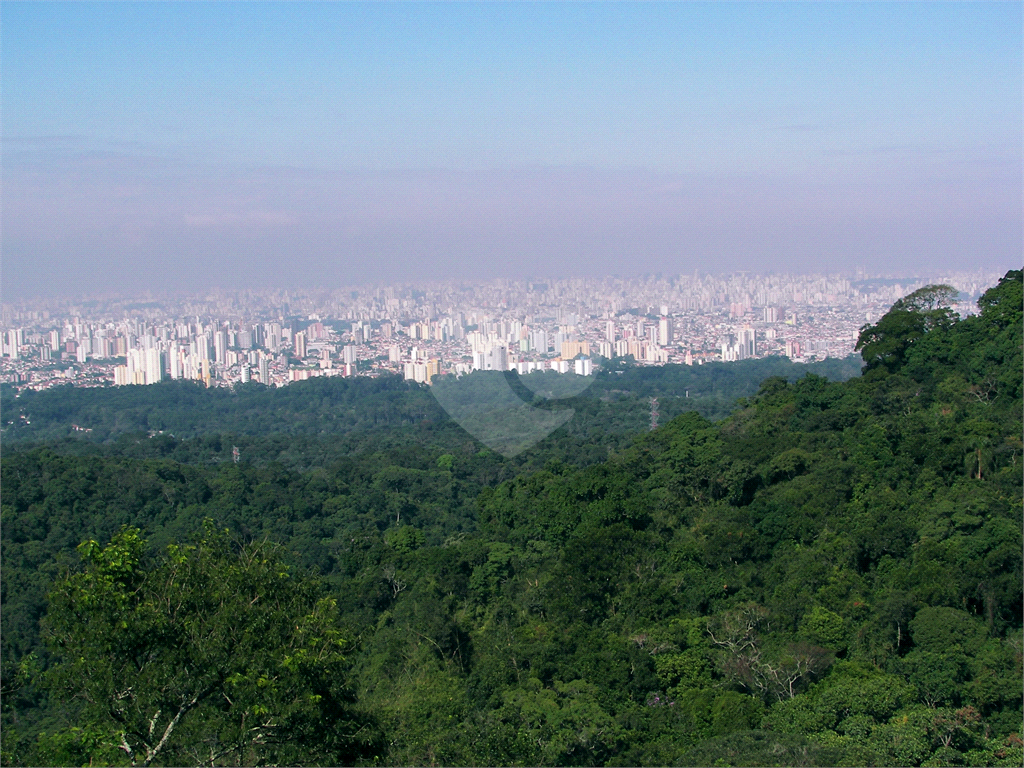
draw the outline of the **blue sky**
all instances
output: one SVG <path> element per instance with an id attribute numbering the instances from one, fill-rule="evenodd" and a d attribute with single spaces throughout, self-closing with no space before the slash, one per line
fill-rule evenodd
<path id="1" fill-rule="evenodd" d="M 366 281 L 685 271 L 852 269 L 921 273 L 932 269 L 1015 266 L 1021 256 L 1022 24 L 1020 3 L 392 4 L 220 3 L 3 3 L 0 48 L 3 131 L 3 295 L 107 289 L 334 284 Z"/>

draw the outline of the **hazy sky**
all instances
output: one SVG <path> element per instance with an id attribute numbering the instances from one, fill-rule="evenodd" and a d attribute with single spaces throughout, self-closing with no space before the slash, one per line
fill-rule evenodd
<path id="1" fill-rule="evenodd" d="M 220 3 L 4 3 L 0 6 L 2 102 L 2 288 L 4 297 L 114 289 L 329 285 L 385 280 L 590 275 L 742 269 L 785 271 L 852 270 L 924 273 L 950 268 L 1020 268 L 1022 247 L 1022 18 L 1021 3 L 324 4 Z"/>

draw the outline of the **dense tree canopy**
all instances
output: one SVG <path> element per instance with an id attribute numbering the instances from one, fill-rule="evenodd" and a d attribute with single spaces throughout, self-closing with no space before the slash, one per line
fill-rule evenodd
<path id="1" fill-rule="evenodd" d="M 927 285 L 898 300 L 876 325 L 863 328 L 858 339 L 857 349 L 861 350 L 866 364 L 869 369 L 882 365 L 892 372 L 903 365 L 910 346 L 924 337 L 926 333 L 936 328 L 948 328 L 956 319 L 949 307 L 959 293 L 949 285 Z"/>
<path id="2" fill-rule="evenodd" d="M 347 763 L 359 753 L 346 685 L 352 640 L 340 625 L 336 604 L 313 579 L 295 577 L 281 560 L 277 546 L 264 542 L 239 547 L 208 529 L 196 545 L 170 546 L 154 563 L 144 563 L 145 544 L 136 528 L 123 528 L 105 548 L 92 539 L 79 546 L 85 569 L 60 579 L 52 590 L 43 632 L 53 657 L 43 685 L 65 708 L 80 730 L 40 740 L 54 758 L 91 759 L 135 765 L 255 765 L 267 763 Z"/>
<path id="3" fill-rule="evenodd" d="M 446 765 L 1020 765 L 1022 761 L 1022 274 L 1015 270 L 981 298 L 979 315 L 960 319 L 943 312 L 943 289 L 908 297 L 893 311 L 925 316 L 900 347 L 866 348 L 907 332 L 889 315 L 864 333 L 867 372 L 846 382 L 769 375 L 720 422 L 692 410 L 622 442 L 577 433 L 574 452 L 554 440 L 506 461 L 453 431 L 419 440 L 368 437 L 308 464 L 179 462 L 115 442 L 85 456 L 55 445 L 28 447 L 3 456 L 3 760 L 8 764 L 113 762 L 162 764 L 365 763 Z M 207 517 L 241 543 L 203 528 Z"/>

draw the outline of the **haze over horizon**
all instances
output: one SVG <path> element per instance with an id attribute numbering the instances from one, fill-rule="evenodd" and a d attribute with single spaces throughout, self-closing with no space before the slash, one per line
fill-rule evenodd
<path id="1" fill-rule="evenodd" d="M 1022 11 L 1019 3 L 847 4 L 120 4 L 3 4 L 1 49 L 3 299 L 94 291 L 323 286 L 388 281 L 588 276 L 745 270 L 907 272 L 1019 268 L 1022 249 Z"/>

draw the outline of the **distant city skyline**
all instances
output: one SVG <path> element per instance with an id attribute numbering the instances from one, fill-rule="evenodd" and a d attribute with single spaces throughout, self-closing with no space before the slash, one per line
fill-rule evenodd
<path id="1" fill-rule="evenodd" d="M 109 292 L 334 286 L 371 283 L 731 272 L 865 272 L 914 275 L 1020 267 L 1022 247 L 1022 12 L 1020 3 L 319 4 L 315 3 L 1 3 L 0 92 L 2 99 L 2 299 Z"/>
<path id="2" fill-rule="evenodd" d="M 910 280 L 818 274 L 788 275 L 680 275 L 643 278 L 421 283 L 350 289 L 214 291 L 162 299 L 34 300 L 0 304 L 0 382 L 21 389 L 40 390 L 67 384 L 85 387 L 157 384 L 168 379 L 191 379 L 209 386 L 233 386 L 254 381 L 276 387 L 323 376 L 376 376 L 397 374 L 420 383 L 431 383 L 438 374 L 464 375 L 476 371 L 556 372 L 584 377 L 618 357 L 642 365 L 725 363 L 759 357 L 781 356 L 802 361 L 852 355 L 861 328 L 882 316 L 896 300 L 928 283 L 949 284 L 960 292 L 950 307 L 959 314 L 975 313 L 977 298 L 1001 277 L 996 273 L 950 272 Z M 457 421 L 464 392 L 447 391 L 438 401 Z M 504 400 L 518 408 L 518 397 L 508 391 Z M 540 419 L 543 434 L 558 424 Z M 487 434 L 469 430 L 487 444 Z"/>

